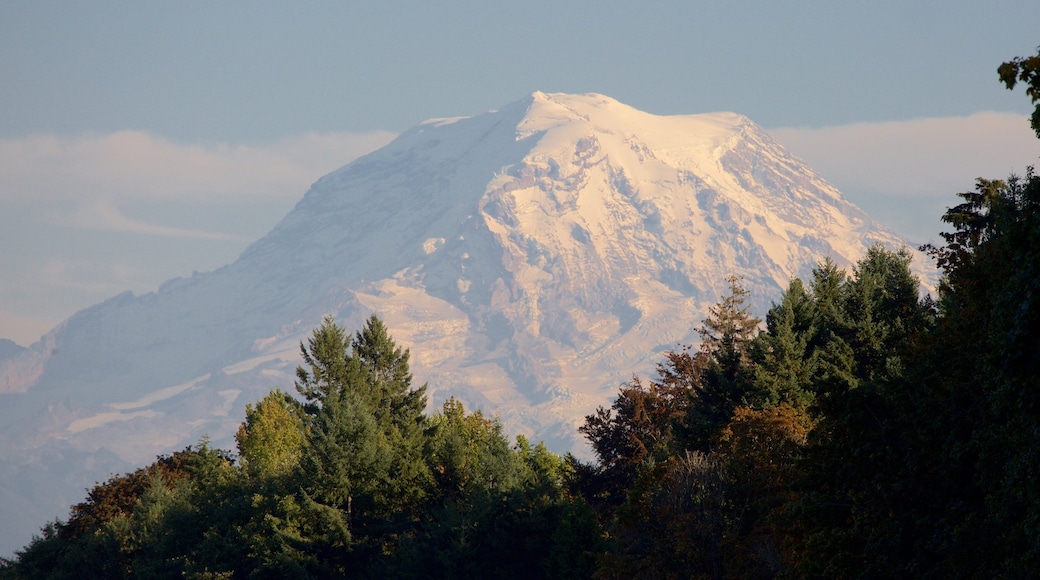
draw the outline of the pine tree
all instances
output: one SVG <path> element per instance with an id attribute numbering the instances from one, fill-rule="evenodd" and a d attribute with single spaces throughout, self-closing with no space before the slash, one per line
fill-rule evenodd
<path id="1" fill-rule="evenodd" d="M 326 316 L 319 327 L 314 330 L 306 345 L 301 343 L 300 348 L 301 356 L 306 366 L 297 366 L 296 390 L 307 400 L 306 412 L 314 417 L 327 399 L 338 397 L 350 375 L 356 373 L 358 369 L 348 368 L 348 343 L 344 329 L 338 326 L 332 316 Z"/>
<path id="2" fill-rule="evenodd" d="M 427 426 L 427 419 L 424 413 L 427 401 L 425 384 L 417 388 L 412 387 L 412 377 L 409 367 L 409 350 L 398 347 L 379 318 L 373 314 L 353 339 L 348 360 L 360 368 L 362 377 L 359 394 L 371 413 L 389 448 L 390 462 L 385 477 L 380 483 L 376 500 L 383 519 L 389 521 L 399 517 L 410 519 L 420 510 L 433 480 L 423 456 L 424 432 Z"/>
<path id="3" fill-rule="evenodd" d="M 339 413 L 353 422 L 355 415 L 365 414 L 379 436 L 372 440 L 385 456 L 385 469 L 368 473 L 374 483 L 369 486 L 373 494 L 371 507 L 381 520 L 389 520 L 393 514 L 418 509 L 432 480 L 422 458 L 423 432 L 425 425 L 426 385 L 412 389 L 412 376 L 409 369 L 409 352 L 397 346 L 380 319 L 373 314 L 348 345 L 346 332 L 327 316 L 306 346 L 301 345 L 301 353 L 308 368 L 298 367 L 297 389 L 308 402 L 307 410 L 315 420 L 325 421 L 315 428 L 326 429 L 340 419 L 322 416 Z M 323 415 L 320 410 L 331 404 L 339 405 Z"/>
<path id="4" fill-rule="evenodd" d="M 390 336 L 383 322 L 373 314 L 361 330 L 356 333 L 351 345 L 351 359 L 357 359 L 366 375 L 365 391 L 361 397 L 371 409 L 382 430 L 387 433 L 397 431 L 406 441 L 422 431 L 427 385 L 412 389 L 412 376 L 409 369 L 409 350 L 398 347 Z"/>
<path id="5" fill-rule="evenodd" d="M 1028 575 L 1040 565 L 1040 550 L 1035 539 L 1040 536 L 1040 490 L 1036 476 L 1040 471 L 1040 453 L 1036 444 L 1036 433 L 1040 432 L 1040 364 L 1036 354 L 1040 349 L 1040 223 L 1040 179 L 1030 167 L 1025 177 L 1010 176 L 1007 180 L 977 180 L 975 191 L 957 194 L 965 201 L 949 210 L 943 219 L 955 229 L 942 235 L 947 243 L 943 248 L 926 247 L 943 270 L 939 301 L 940 321 L 919 366 L 913 369 L 925 405 L 939 412 L 930 414 L 927 421 L 908 422 L 920 446 L 939 458 L 946 469 L 928 472 L 937 482 L 953 481 L 925 515 L 937 531 L 935 544 L 942 548 L 936 556 L 937 565 L 950 565 L 1011 577 Z M 968 548 L 987 555 L 985 562 L 965 561 L 962 555 Z"/>
<path id="6" fill-rule="evenodd" d="M 911 548 L 906 540 L 921 531 L 915 522 L 901 516 L 913 509 L 903 503 L 907 493 L 897 475 L 910 448 L 905 438 L 897 435 L 902 420 L 899 402 L 909 387 L 905 371 L 918 340 L 929 329 L 933 315 L 928 301 L 919 299 L 919 283 L 909 270 L 910 255 L 904 250 L 894 252 L 874 245 L 859 262 L 848 277 L 827 263 L 814 271 L 815 320 L 809 355 L 813 361 L 812 387 L 817 402 L 809 409 L 816 422 L 799 463 L 804 473 L 798 484 L 802 495 L 789 513 L 800 512 L 799 526 L 804 526 L 803 560 L 799 563 L 798 574 L 812 576 L 882 575 L 892 573 L 887 563 L 900 561 Z M 912 469 L 926 471 L 921 464 Z M 901 574 L 912 574 L 907 568 Z"/>
<path id="7" fill-rule="evenodd" d="M 691 399 L 685 422 L 685 444 L 688 449 L 707 451 L 714 445 L 723 427 L 729 422 L 736 407 L 750 404 L 753 397 L 751 346 L 757 334 L 761 320 L 750 315 L 750 305 L 746 304 L 750 292 L 740 286 L 740 277 L 732 276 L 727 279 L 730 292 L 711 308 L 699 331 L 702 340 L 700 353 L 706 360 L 697 386 L 690 393 Z"/>
<path id="8" fill-rule="evenodd" d="M 815 359 L 810 355 L 809 346 L 813 326 L 814 308 L 813 300 L 805 290 L 801 280 L 796 278 L 792 281 L 780 301 L 771 308 L 766 317 L 766 330 L 759 335 L 754 352 L 756 362 L 754 372 L 756 390 L 767 408 L 785 403 L 803 412 L 815 401 L 811 381 L 814 370 Z"/>
<path id="9" fill-rule="evenodd" d="M 868 380 L 878 380 L 898 374 L 902 363 L 900 356 L 905 354 L 912 340 L 933 322 L 929 305 L 919 299 L 920 281 L 909 270 L 911 256 L 905 248 L 895 252 L 887 251 L 878 244 L 868 249 L 867 254 L 857 264 L 852 277 L 846 286 L 845 309 L 848 320 L 852 321 L 850 342 L 856 354 L 858 374 Z"/>
<path id="10" fill-rule="evenodd" d="M 426 385 L 413 389 L 408 351 L 397 346 L 379 317 L 372 315 L 348 343 L 348 334 L 328 316 L 301 350 L 305 365 L 298 368 L 297 390 L 305 397 L 309 432 L 299 470 L 305 498 L 297 502 L 304 515 L 316 522 L 327 521 L 333 530 L 343 530 L 343 534 L 321 540 L 327 545 L 350 545 L 360 559 L 362 551 L 371 554 L 392 548 L 392 539 L 407 531 L 426 509 L 425 501 L 434 482 L 423 456 L 424 448 Z"/>

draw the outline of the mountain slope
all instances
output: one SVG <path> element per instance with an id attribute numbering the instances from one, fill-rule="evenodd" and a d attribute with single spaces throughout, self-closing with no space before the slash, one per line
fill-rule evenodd
<path id="1" fill-rule="evenodd" d="M 60 457 L 78 459 L 61 477 L 66 494 L 43 507 L 48 515 L 60 515 L 92 480 L 209 436 L 226 448 L 246 406 L 275 385 L 290 390 L 300 342 L 329 313 L 352 329 L 373 311 L 382 316 L 398 342 L 412 348 L 415 377 L 429 382 L 434 405 L 450 395 L 502 417 L 508 428 L 548 440 L 556 450 L 580 449 L 576 425 L 633 373 L 649 373 L 663 350 L 695 342 L 697 325 L 725 289 L 726 275 L 741 274 L 761 313 L 793 276 L 803 275 L 827 255 L 843 266 L 854 262 L 872 242 L 900 243 L 745 117 L 731 113 L 662 117 L 641 112 L 601 95 L 534 94 L 499 110 L 469 118 L 430 120 L 410 129 L 389 145 L 320 179 L 269 234 L 250 246 L 236 262 L 215 271 L 165 283 L 154 294 L 124 294 L 76 314 L 24 352 L 0 362 L 3 470 L 0 492 L 23 498 Z M 39 465 L 39 473 L 14 468 Z"/>

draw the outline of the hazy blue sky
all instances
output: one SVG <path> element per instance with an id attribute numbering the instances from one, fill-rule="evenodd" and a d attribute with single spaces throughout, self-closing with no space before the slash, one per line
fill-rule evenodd
<path id="1" fill-rule="evenodd" d="M 0 334 L 26 345 L 73 312 L 125 290 L 149 292 L 165 279 L 220 267 L 275 224 L 316 179 L 425 118 L 476 114 L 512 102 L 535 90 L 602 93 L 657 115 L 735 110 L 763 126 L 871 213 L 918 243 L 935 234 L 938 215 L 976 176 L 1001 177 L 1038 160 L 1040 145 L 1025 125 L 1028 101 L 1021 90 L 1010 94 L 997 83 L 996 65 L 1014 56 L 1034 54 L 1040 44 L 1036 0 L 838 3 L 830 2 L 550 2 L 500 3 L 443 0 L 439 2 L 306 2 L 0 2 Z"/>

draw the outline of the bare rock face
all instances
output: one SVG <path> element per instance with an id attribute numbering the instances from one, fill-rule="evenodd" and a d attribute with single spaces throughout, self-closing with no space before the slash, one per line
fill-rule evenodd
<path id="1" fill-rule="evenodd" d="M 148 463 L 158 454 L 186 447 L 207 434 L 215 445 L 228 448 L 246 405 L 276 386 L 290 391 L 300 343 L 327 313 L 354 329 L 373 311 L 383 317 L 396 341 L 411 349 L 415 377 L 430 384 L 431 403 L 438 406 L 449 395 L 501 417 L 508 430 L 543 439 L 558 451 L 582 450 L 576 426 L 633 374 L 649 374 L 664 350 L 695 342 L 697 325 L 726 288 L 726 275 L 741 275 L 761 314 L 794 276 L 804 276 L 823 257 L 848 266 L 877 241 L 897 248 L 901 243 L 745 117 L 731 113 L 662 117 L 641 112 L 602 95 L 533 94 L 500 110 L 469 118 L 430 120 L 410 129 L 389 145 L 320 179 L 274 230 L 248 248 L 236 262 L 215 271 L 165 283 L 156 292 L 134 297 L 128 292 L 74 315 L 30 348 L 0 360 L 0 498 L 0 520 L 16 523 L 0 548 L 5 552 L 26 544 L 33 531 L 83 497 L 83 488 L 113 473 Z"/>

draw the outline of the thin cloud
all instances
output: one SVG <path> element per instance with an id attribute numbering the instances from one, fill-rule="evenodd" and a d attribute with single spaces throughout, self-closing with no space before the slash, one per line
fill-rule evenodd
<path id="1" fill-rule="evenodd" d="M 206 240 L 228 240 L 244 242 L 253 241 L 250 237 L 218 232 L 211 232 L 153 224 L 132 219 L 124 215 L 111 200 L 93 200 L 88 206 L 82 208 L 69 218 L 58 218 L 57 224 L 102 231 L 114 231 L 132 233 L 141 235 Z"/>
<path id="2" fill-rule="evenodd" d="M 1003 178 L 1012 172 L 1023 174 L 1028 165 L 1037 164 L 1040 153 L 1040 143 L 1028 126 L 1028 119 L 1023 115 L 992 112 L 982 112 L 964 117 L 932 118 L 892 122 L 864 123 L 818 128 L 779 128 L 768 131 L 792 153 L 806 160 L 817 172 L 843 190 L 902 196 L 948 196 L 953 199 L 953 193 L 973 189 L 975 177 Z"/>
<path id="3" fill-rule="evenodd" d="M 303 134 L 260 145 L 215 145 L 179 144 L 140 131 L 122 131 L 110 134 L 72 136 L 40 135 L 0 140 L 0 201 L 17 202 L 69 201 L 77 203 L 100 198 L 112 200 L 170 200 L 205 204 L 261 198 L 298 198 L 315 179 L 389 142 L 394 135 L 388 132 L 356 134 Z"/>

